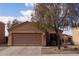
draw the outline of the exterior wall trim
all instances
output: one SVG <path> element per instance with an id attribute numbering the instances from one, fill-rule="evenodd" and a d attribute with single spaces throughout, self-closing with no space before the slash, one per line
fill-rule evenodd
<path id="1" fill-rule="evenodd" d="M 35 31 L 13 31 L 13 33 L 41 33 L 43 32 Z"/>

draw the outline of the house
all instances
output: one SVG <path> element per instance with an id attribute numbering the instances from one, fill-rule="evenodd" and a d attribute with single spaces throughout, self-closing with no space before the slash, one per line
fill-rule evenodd
<path id="1" fill-rule="evenodd" d="M 32 22 L 23 22 L 25 23 L 18 24 L 9 29 L 9 34 L 8 41 L 8 45 L 13 46 L 46 46 L 47 42 L 46 44 L 47 39 L 46 41 L 46 37 L 45 33 L 38 29 L 33 26 Z M 57 41 L 56 37 L 56 33 L 55 30 L 49 30 L 50 35 L 50 39 L 54 39 L 52 40 L 57 43 L 56 41 Z M 63 32 L 61 31 L 60 31 L 61 33 Z"/>
<path id="2" fill-rule="evenodd" d="M 62 43 L 67 43 L 65 44 L 73 45 L 73 43 L 74 45 L 73 40 L 71 35 L 63 34 L 62 35 Z"/>
<path id="3" fill-rule="evenodd" d="M 5 39 L 5 24 L 2 22 L 0 22 L 0 45 L 4 43 Z"/>
<path id="4" fill-rule="evenodd" d="M 72 28 L 72 34 L 73 32 L 72 37 L 75 45 L 79 45 L 79 27 L 74 27 L 76 28 Z"/>

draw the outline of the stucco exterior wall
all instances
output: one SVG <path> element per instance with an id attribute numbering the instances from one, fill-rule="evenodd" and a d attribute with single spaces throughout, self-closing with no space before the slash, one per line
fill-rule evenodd
<path id="1" fill-rule="evenodd" d="M 73 41 L 75 45 L 79 45 L 79 28 L 73 28 L 72 31 L 73 32 L 72 37 Z"/>

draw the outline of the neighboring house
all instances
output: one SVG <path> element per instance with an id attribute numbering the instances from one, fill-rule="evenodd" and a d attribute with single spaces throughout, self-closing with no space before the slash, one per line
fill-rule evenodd
<path id="1" fill-rule="evenodd" d="M 8 41 L 8 45 L 13 46 L 46 46 L 46 37 L 45 33 L 39 30 L 33 26 L 32 22 L 23 22 L 25 23 L 18 24 L 9 29 L 9 34 Z M 57 42 L 56 35 L 55 36 L 56 32 L 53 30 L 49 30 L 50 35 L 50 39 L 53 39 L 53 43 L 55 40 L 55 43 L 57 43 L 56 40 Z M 62 33 L 61 29 L 60 32 Z"/>
<path id="2" fill-rule="evenodd" d="M 0 45 L 3 44 L 4 44 L 5 40 L 5 24 L 2 22 L 0 22 Z"/>
<path id="3" fill-rule="evenodd" d="M 62 43 L 69 44 L 69 45 L 73 45 L 74 44 L 73 41 L 72 36 L 66 34 L 62 34 Z"/>
<path id="4" fill-rule="evenodd" d="M 72 37 L 75 45 L 79 45 L 79 27 L 75 28 L 72 29 L 73 34 Z"/>

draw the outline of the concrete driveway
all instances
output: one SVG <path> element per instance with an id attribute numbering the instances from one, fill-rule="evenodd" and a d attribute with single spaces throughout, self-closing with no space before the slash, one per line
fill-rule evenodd
<path id="1" fill-rule="evenodd" d="M 23 47 L 19 46 L 14 46 L 10 47 L 0 47 L 2 50 L 0 50 L 0 56 L 36 56 L 41 55 L 41 47 L 32 47 L 34 46 L 30 47 L 22 46 Z"/>

